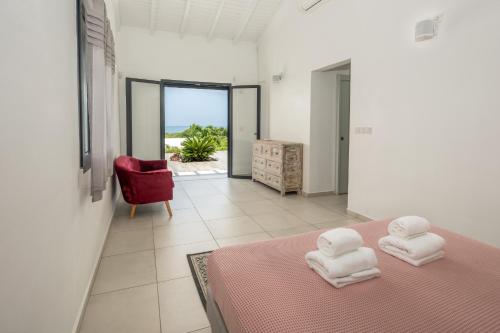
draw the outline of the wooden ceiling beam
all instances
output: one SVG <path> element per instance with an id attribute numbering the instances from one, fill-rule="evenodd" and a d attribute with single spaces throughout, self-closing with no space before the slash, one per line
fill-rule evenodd
<path id="1" fill-rule="evenodd" d="M 208 35 L 208 38 L 209 40 L 213 38 L 214 33 L 218 23 L 220 19 L 221 14 L 226 0 L 220 0 L 218 8 Z"/>
<path id="2" fill-rule="evenodd" d="M 158 13 L 158 0 L 151 0 L 150 9 L 150 16 L 149 29 L 151 34 L 153 34 L 156 30 L 157 19 Z"/>
<path id="3" fill-rule="evenodd" d="M 184 35 L 188 19 L 191 6 L 192 3 L 191 0 L 186 0 L 186 3 L 182 20 L 180 28 L 180 34 L 182 38 Z"/>
<path id="4" fill-rule="evenodd" d="M 259 0 L 253 0 L 253 1 L 249 7 L 247 12 L 238 31 L 233 40 L 236 44 L 238 42 L 245 31 L 251 18 L 253 15 L 258 4 Z"/>

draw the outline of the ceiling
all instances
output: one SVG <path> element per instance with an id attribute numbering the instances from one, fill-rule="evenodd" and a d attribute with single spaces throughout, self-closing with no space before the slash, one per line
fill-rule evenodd
<path id="1" fill-rule="evenodd" d="M 282 0 L 114 0 L 118 24 L 122 26 L 128 26 L 148 29 L 153 33 L 158 30 L 178 33 L 182 35 L 187 34 L 205 36 L 209 39 L 220 38 L 238 41 L 256 41 L 260 36 L 278 8 Z"/>

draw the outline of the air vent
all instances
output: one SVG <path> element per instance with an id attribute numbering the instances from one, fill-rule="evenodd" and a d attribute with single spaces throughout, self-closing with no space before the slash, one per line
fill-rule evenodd
<path id="1" fill-rule="evenodd" d="M 324 0 L 303 0 L 302 3 L 301 7 L 304 11 L 308 11 L 310 10 L 321 3 Z"/>

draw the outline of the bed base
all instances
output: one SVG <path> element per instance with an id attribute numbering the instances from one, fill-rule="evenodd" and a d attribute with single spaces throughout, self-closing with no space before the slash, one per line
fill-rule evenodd
<path id="1" fill-rule="evenodd" d="M 228 333 L 224 320 L 218 306 L 213 298 L 209 285 L 207 289 L 206 306 L 207 316 L 211 326 L 212 333 Z"/>

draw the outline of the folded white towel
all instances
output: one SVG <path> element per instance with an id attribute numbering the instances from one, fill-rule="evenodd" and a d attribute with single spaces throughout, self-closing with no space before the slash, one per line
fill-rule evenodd
<path id="1" fill-rule="evenodd" d="M 373 249 L 365 247 L 362 247 L 357 250 L 345 254 L 335 258 L 330 257 L 317 250 L 306 253 L 305 258 L 308 264 L 312 268 L 318 266 L 323 267 L 324 273 L 327 278 L 332 279 L 340 277 L 345 277 L 357 272 L 358 272 L 372 268 L 377 265 L 378 262 Z"/>
<path id="2" fill-rule="evenodd" d="M 371 279 L 382 275 L 379 269 L 375 267 L 365 270 L 359 272 L 353 273 L 347 276 L 335 278 L 329 278 L 325 268 L 316 262 L 311 261 L 308 266 L 312 269 L 325 280 L 332 285 L 337 288 L 341 288 L 350 284 L 351 284 Z"/>
<path id="3" fill-rule="evenodd" d="M 413 259 L 409 257 L 404 255 L 390 247 L 385 247 L 387 248 L 381 248 L 382 250 L 383 251 L 400 259 L 411 264 L 412 265 L 418 267 L 434 261 L 443 257 L 444 257 L 444 251 L 438 251 L 425 257 L 423 257 L 419 259 Z"/>
<path id="4" fill-rule="evenodd" d="M 410 239 L 405 239 L 389 235 L 384 237 L 380 238 L 378 242 L 379 246 L 382 250 L 388 249 L 392 252 L 397 253 L 408 258 L 417 260 L 434 254 L 439 251 L 441 251 L 446 241 L 440 236 L 433 233 L 426 233 L 424 235 Z"/>
<path id="5" fill-rule="evenodd" d="M 416 216 L 403 216 L 392 221 L 388 226 L 388 231 L 390 235 L 402 238 L 412 238 L 424 234 L 430 230 L 430 224 L 428 220 L 422 217 Z"/>
<path id="6" fill-rule="evenodd" d="M 320 235 L 317 240 L 317 244 L 318 248 L 324 255 L 333 257 L 337 257 L 343 254 L 348 252 L 353 251 L 359 248 L 363 245 L 363 240 L 360 234 L 356 230 L 348 228 L 336 228 L 325 232 Z"/>

